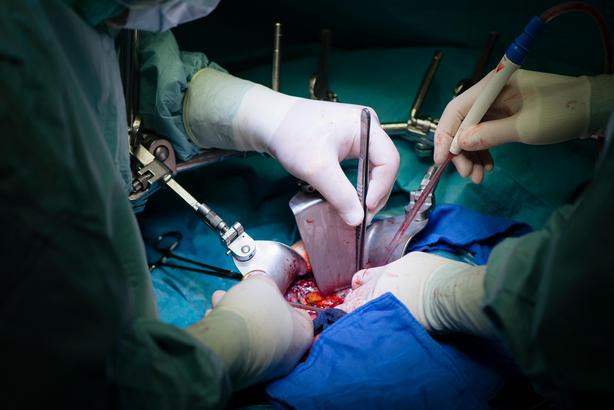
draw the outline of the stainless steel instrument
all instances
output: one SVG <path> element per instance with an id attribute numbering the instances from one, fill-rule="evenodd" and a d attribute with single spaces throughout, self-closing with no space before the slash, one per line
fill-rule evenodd
<path id="1" fill-rule="evenodd" d="M 364 246 L 366 231 L 366 197 L 368 190 L 369 166 L 368 155 L 370 124 L 370 112 L 364 108 L 361 113 L 361 135 L 357 190 L 364 213 L 363 222 L 357 227 L 351 227 L 344 222 L 333 207 L 316 192 L 311 193 L 302 191 L 296 194 L 290 201 L 290 207 L 295 216 L 296 222 L 310 260 L 314 277 L 322 294 L 328 294 L 348 286 L 354 273 L 362 268 L 364 261 Z"/>

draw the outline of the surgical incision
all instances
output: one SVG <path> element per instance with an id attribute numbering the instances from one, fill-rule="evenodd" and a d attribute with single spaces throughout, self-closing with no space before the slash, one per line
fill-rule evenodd
<path id="1" fill-rule="evenodd" d="M 310 306 L 321 308 L 329 308 L 334 307 L 342 303 L 350 290 L 350 287 L 340 290 L 328 295 L 322 295 L 312 274 L 310 274 L 295 278 L 285 294 L 286 299 L 290 302 L 295 302 Z M 311 273 L 311 266 L 304 248 L 302 242 L 299 242 L 291 247 L 302 255 L 307 262 L 308 270 Z"/>

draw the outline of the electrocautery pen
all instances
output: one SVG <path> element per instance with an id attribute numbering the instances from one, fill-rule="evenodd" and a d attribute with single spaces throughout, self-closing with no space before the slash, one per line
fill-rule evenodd
<path id="1" fill-rule="evenodd" d="M 426 199 L 433 191 L 445 169 L 454 157 L 462 151 L 458 142 L 459 136 L 467 129 L 479 123 L 512 75 L 522 64 L 536 36 L 542 31 L 545 24 L 539 17 L 533 17 L 523 31 L 508 48 L 500 62 L 490 75 L 490 77 L 458 129 L 452 141 L 447 159 L 436 171 L 416 201 L 413 207 L 407 214 L 403 222 L 387 248 L 386 256 L 382 264 L 390 263 L 392 254 L 399 244 L 406 230 L 410 226 Z"/>
<path id="2" fill-rule="evenodd" d="M 545 24 L 537 15 L 529 23 L 522 32 L 508 48 L 505 54 L 495 69 L 494 69 L 480 94 L 463 120 L 454 137 L 450 147 L 450 153 L 457 156 L 462 151 L 459 145 L 458 139 L 466 130 L 480 122 L 485 114 L 506 84 L 512 75 L 522 64 L 535 38 L 542 30 Z"/>

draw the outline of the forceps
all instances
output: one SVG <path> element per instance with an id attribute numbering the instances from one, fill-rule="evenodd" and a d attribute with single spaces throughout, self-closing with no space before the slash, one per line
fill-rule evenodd
<path id="1" fill-rule="evenodd" d="M 162 234 L 157 237 L 155 243 L 155 249 L 162 255 L 158 261 L 149 264 L 149 270 L 152 271 L 158 267 L 164 266 L 216 276 L 240 281 L 244 277 L 240 273 L 184 257 L 175 253 L 174 252 L 180 244 L 183 236 L 179 231 L 171 231 Z M 169 263 L 168 259 L 174 259 L 196 266 L 188 266 L 181 264 Z"/>

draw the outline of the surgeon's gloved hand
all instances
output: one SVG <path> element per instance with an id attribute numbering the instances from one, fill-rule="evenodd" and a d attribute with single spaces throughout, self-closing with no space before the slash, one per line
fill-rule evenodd
<path id="1" fill-rule="evenodd" d="M 359 154 L 361 106 L 304 99 L 281 94 L 265 87 L 210 69 L 203 69 L 192 79 L 184 101 L 184 123 L 193 142 L 202 147 L 213 147 L 250 151 L 266 152 L 278 159 L 290 173 L 312 185 L 337 209 L 344 221 L 350 225 L 357 225 L 362 221 L 363 213 L 355 189 L 342 171 L 339 162 L 347 158 L 357 158 Z M 381 127 L 375 112 L 371 111 L 369 159 L 371 167 L 370 183 L 366 201 L 369 219 L 386 204 L 399 169 L 399 155 L 393 143 Z"/>
<path id="2" fill-rule="evenodd" d="M 473 266 L 438 256 L 420 252 L 412 252 L 400 259 L 382 267 L 367 269 L 357 272 L 352 279 L 352 289 L 343 303 L 336 307 L 349 313 L 364 304 L 388 292 L 394 294 L 410 311 L 415 318 L 431 333 L 440 333 L 461 332 L 486 337 L 495 337 L 495 329 L 480 307 L 484 292 L 483 285 L 485 266 Z"/>
<path id="3" fill-rule="evenodd" d="M 220 357 L 228 369 L 233 389 L 238 390 L 288 373 L 298 362 L 313 340 L 313 323 L 306 313 L 291 307 L 285 300 L 274 282 L 262 272 L 254 272 L 226 293 L 218 291 L 213 296 L 213 309 L 200 321 L 187 330 Z"/>
<path id="4" fill-rule="evenodd" d="M 493 161 L 488 149 L 495 146 L 511 142 L 520 142 L 528 144 L 551 144 L 589 135 L 605 125 L 608 112 L 613 109 L 611 94 L 614 94 L 614 76 L 582 77 L 573 77 L 522 70 L 518 70 L 510 79 L 485 116 L 482 122 L 466 130 L 459 138 L 459 145 L 464 151 L 452 160 L 461 176 L 465 177 L 470 176 L 474 183 L 481 183 L 485 171 L 490 171 L 493 167 Z M 448 155 L 450 144 L 459 126 L 490 77 L 489 75 L 450 102 L 442 115 L 435 134 L 435 144 L 434 159 L 437 164 L 442 164 Z"/>

